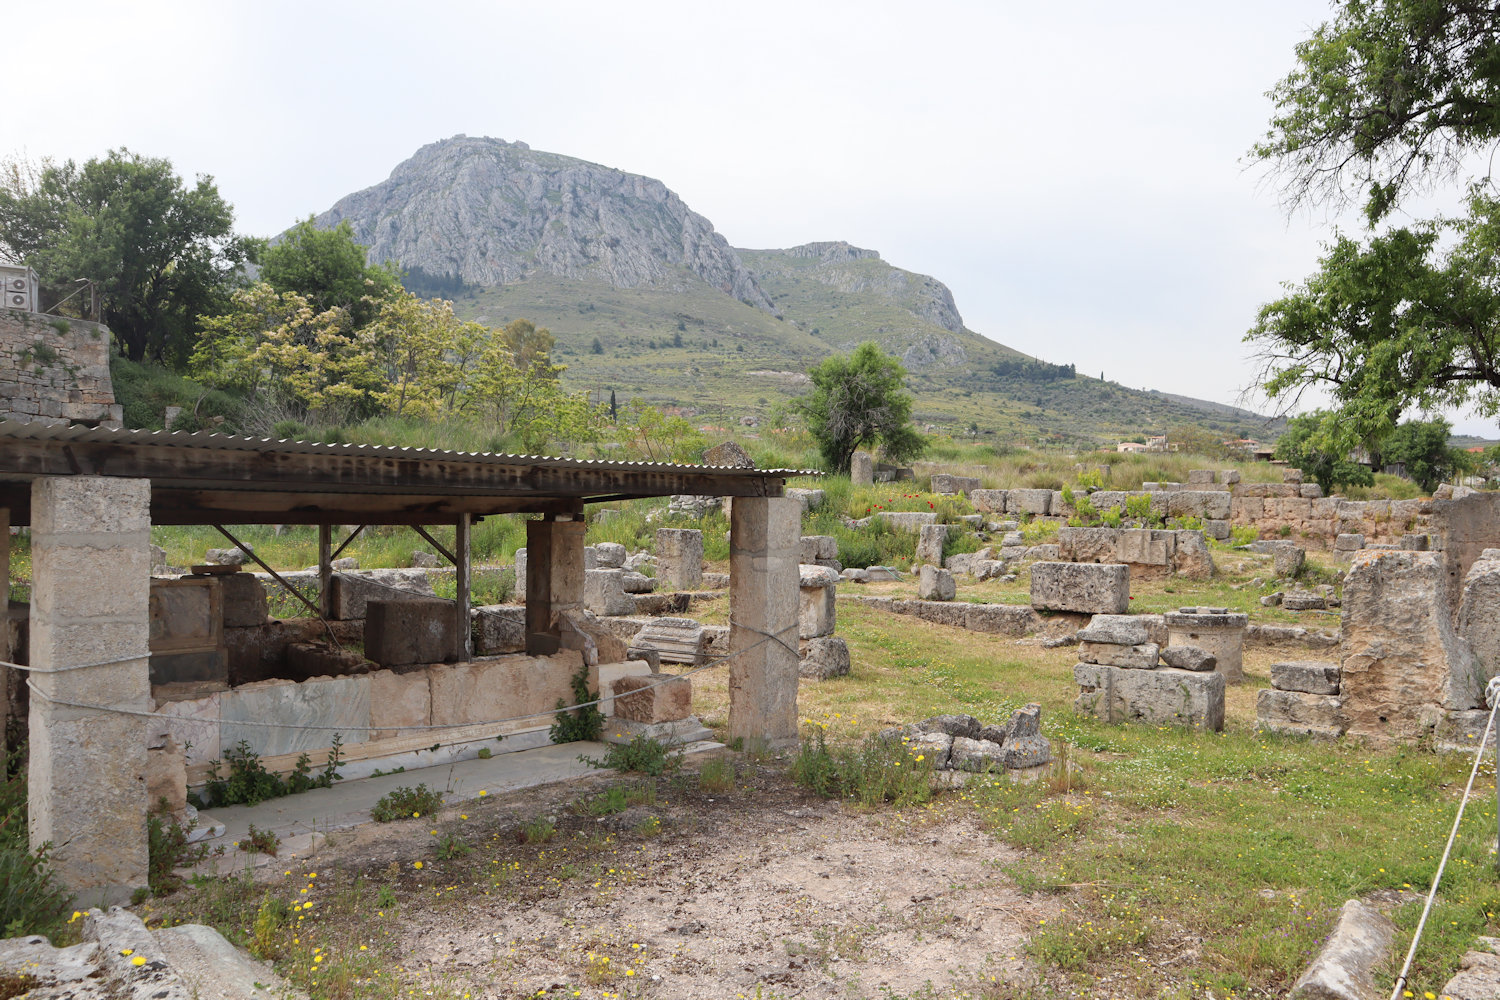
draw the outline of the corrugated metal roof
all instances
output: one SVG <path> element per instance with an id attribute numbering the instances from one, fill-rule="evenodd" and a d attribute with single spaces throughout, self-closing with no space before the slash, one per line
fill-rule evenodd
<path id="1" fill-rule="evenodd" d="M 502 454 L 363 444 L 333 444 L 229 435 L 215 432 L 180 432 L 93 428 L 80 426 L 52 426 L 3 419 L 0 423 L 0 439 L 100 443 L 210 449 L 228 451 L 250 451 L 339 456 L 346 455 L 474 462 L 488 464 L 563 469 L 575 468 L 651 472 L 687 472 L 711 469 L 715 474 L 760 477 L 822 476 L 820 470 L 756 469 L 685 464 L 571 459 L 562 457 Z"/>

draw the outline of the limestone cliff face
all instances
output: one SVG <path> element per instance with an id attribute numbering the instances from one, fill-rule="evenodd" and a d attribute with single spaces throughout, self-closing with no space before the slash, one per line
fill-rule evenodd
<path id="1" fill-rule="evenodd" d="M 845 294 L 870 294 L 891 300 L 920 319 L 954 333 L 962 333 L 963 323 L 950 290 L 943 283 L 932 277 L 902 270 L 881 261 L 877 251 L 855 247 L 844 241 L 808 243 L 778 253 L 798 261 L 794 267 L 801 274 Z M 757 256 L 758 268 L 767 271 L 780 270 L 774 256 L 777 251 L 764 251 Z M 810 267 L 799 263 L 808 258 L 817 263 Z"/>
<path id="2" fill-rule="evenodd" d="M 458 275 L 471 284 L 498 287 L 538 274 L 597 280 L 622 288 L 672 283 L 684 267 L 712 286 L 756 308 L 775 313 L 773 304 L 734 251 L 706 218 L 690 210 L 678 196 L 657 180 L 496 139 L 458 136 L 424 146 L 380 184 L 344 198 L 314 221 L 323 228 L 349 220 L 359 241 L 370 247 L 371 261 L 394 261 L 438 275 Z"/>

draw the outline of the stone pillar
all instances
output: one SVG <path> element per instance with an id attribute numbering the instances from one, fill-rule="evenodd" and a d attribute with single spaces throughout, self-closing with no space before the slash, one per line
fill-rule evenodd
<path id="1" fill-rule="evenodd" d="M 10 525 L 8 508 L 0 507 L 0 660 L 12 660 L 12 654 L 9 627 L 5 620 L 5 615 L 8 609 L 9 593 L 9 573 Z"/>
<path id="2" fill-rule="evenodd" d="M 526 652 L 531 655 L 550 655 L 560 649 L 560 633 L 555 620 L 559 614 L 582 609 L 584 583 L 584 542 L 586 526 L 582 519 L 573 519 L 571 515 L 548 515 L 545 519 L 527 521 L 527 550 L 525 587 L 526 603 Z"/>
<path id="3" fill-rule="evenodd" d="M 1244 638 L 1248 623 L 1248 614 L 1232 613 L 1225 608 L 1189 607 L 1164 615 L 1168 633 L 1168 646 L 1196 646 L 1214 655 L 1217 662 L 1215 672 L 1223 675 L 1226 683 L 1237 684 L 1243 681 L 1242 659 Z"/>
<path id="4" fill-rule="evenodd" d="M 748 748 L 796 740 L 797 728 L 799 559 L 801 506 L 794 498 L 740 498 L 734 503 L 731 522 L 730 641 L 731 661 L 729 731 L 731 738 L 742 738 Z"/>
<path id="5" fill-rule="evenodd" d="M 55 704 L 52 699 L 138 710 L 151 708 L 149 678 L 150 480 L 74 476 L 36 478 L 32 486 L 32 558 L 31 655 L 33 690 L 30 706 L 29 830 L 32 849 L 51 842 L 53 864 L 62 882 L 88 902 L 122 902 L 147 882 L 146 783 L 148 721 L 141 717 Z M 123 658 L 122 662 L 68 669 Z"/>
<path id="6" fill-rule="evenodd" d="M 703 550 L 702 531 L 698 529 L 663 529 L 656 531 L 657 575 L 669 589 L 693 591 L 701 588 Z"/>
<path id="7" fill-rule="evenodd" d="M 871 485 L 873 481 L 873 470 L 874 464 L 873 457 L 870 453 L 862 451 L 855 451 L 851 458 L 851 485 Z"/>

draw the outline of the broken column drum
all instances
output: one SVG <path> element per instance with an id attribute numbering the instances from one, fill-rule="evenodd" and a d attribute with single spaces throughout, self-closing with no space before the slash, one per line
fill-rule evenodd
<path id="1" fill-rule="evenodd" d="M 1248 623 L 1248 614 L 1230 612 L 1225 608 L 1185 607 L 1164 616 L 1168 632 L 1168 645 L 1191 645 L 1199 647 L 1214 655 L 1217 661 L 1216 672 L 1223 674 L 1227 683 L 1235 684 L 1243 681 L 1242 653 L 1245 634 Z"/>

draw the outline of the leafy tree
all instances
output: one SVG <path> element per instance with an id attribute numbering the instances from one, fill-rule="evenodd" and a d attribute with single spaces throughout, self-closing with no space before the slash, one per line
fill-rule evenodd
<path id="1" fill-rule="evenodd" d="M 0 250 L 36 269 L 54 301 L 74 290 L 79 279 L 91 279 L 102 299 L 102 314 L 124 354 L 136 362 L 149 357 L 181 368 L 191 352 L 200 318 L 225 309 L 244 265 L 257 259 L 262 243 L 233 233 L 233 209 L 220 195 L 211 177 L 200 176 L 192 188 L 185 186 L 166 159 L 142 157 L 123 148 L 82 164 L 42 162 L 38 167 L 14 163 L 0 173 Z"/>
<path id="2" fill-rule="evenodd" d="M 1373 475 L 1370 469 L 1347 459 L 1347 448 L 1340 444 L 1342 437 L 1337 433 L 1338 415 L 1328 411 L 1318 410 L 1290 418 L 1282 435 L 1277 441 L 1275 457 L 1302 469 L 1305 475 L 1309 475 L 1328 493 L 1347 485 L 1373 486 Z"/>
<path id="3" fill-rule="evenodd" d="M 1500 412 L 1500 358 L 1494 345 L 1500 306 L 1500 203 L 1482 191 L 1489 178 L 1471 178 L 1466 216 L 1374 231 L 1409 194 L 1442 179 L 1458 179 L 1469 155 L 1500 140 L 1500 7 L 1463 0 L 1341 0 L 1334 18 L 1297 47 L 1297 67 L 1270 92 L 1277 106 L 1268 132 L 1252 154 L 1280 170 L 1288 202 L 1344 204 L 1362 197 L 1372 235 L 1363 241 L 1337 236 L 1314 275 L 1262 310 L 1246 338 L 1259 344 L 1264 389 L 1274 398 L 1292 398 L 1311 386 L 1327 389 L 1343 417 L 1330 431 L 1343 442 L 1380 437 L 1394 429 L 1401 413 L 1412 408 L 1432 410 L 1469 404 L 1488 417 Z"/>
<path id="4" fill-rule="evenodd" d="M 442 299 L 422 300 L 402 289 L 379 304 L 381 309 L 367 329 L 387 378 L 383 386 L 372 395 L 375 402 L 391 415 L 431 418 L 456 408 L 470 368 L 477 363 L 489 331 L 479 323 L 460 321 L 453 311 L 452 303 Z"/>
<path id="5" fill-rule="evenodd" d="M 513 365 L 522 370 L 534 369 L 539 373 L 551 372 L 553 379 L 565 369 L 551 365 L 550 354 L 555 345 L 555 338 L 546 327 L 537 328 L 531 321 L 522 318 L 511 322 L 502 331 L 500 343 L 509 354 Z"/>
<path id="6" fill-rule="evenodd" d="M 1425 491 L 1430 492 L 1465 464 L 1467 457 L 1462 451 L 1450 447 L 1451 423 L 1440 418 L 1426 421 L 1407 421 L 1399 426 L 1381 442 L 1380 454 L 1383 464 L 1404 464 L 1406 476 L 1415 482 Z"/>
<path id="7" fill-rule="evenodd" d="M 905 369 L 896 358 L 884 354 L 877 345 L 868 342 L 858 346 L 851 355 L 830 357 L 808 371 L 813 390 L 792 403 L 794 411 L 803 416 L 830 472 L 848 473 L 853 453 L 860 447 L 878 442 L 886 458 L 899 462 L 917 457 L 926 444 L 910 423 L 912 396 L 904 389 Z"/>
<path id="8" fill-rule="evenodd" d="M 686 419 L 678 415 L 669 415 L 639 399 L 630 399 L 626 405 L 625 418 L 618 429 L 621 442 L 636 457 L 655 462 L 692 462 L 700 460 L 708 443 L 706 437 Z"/>
<path id="9" fill-rule="evenodd" d="M 261 254 L 260 277 L 279 292 L 294 292 L 304 297 L 319 311 L 339 307 L 349 310 L 357 326 L 364 326 L 372 319 L 383 301 L 390 298 L 401 288 L 396 271 L 392 267 L 367 264 L 367 249 L 356 241 L 350 224 L 346 219 L 331 229 L 318 229 L 311 216 L 295 225 Z"/>

